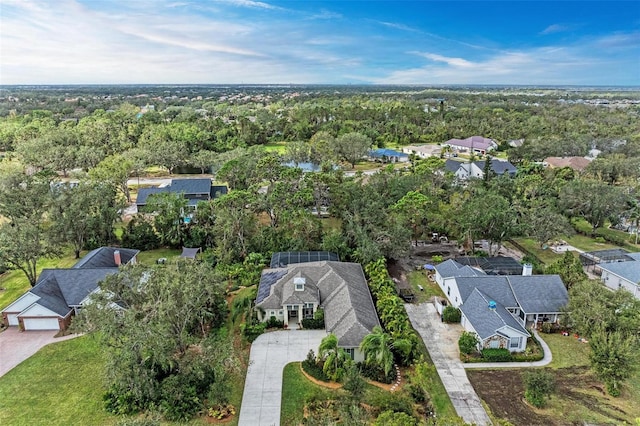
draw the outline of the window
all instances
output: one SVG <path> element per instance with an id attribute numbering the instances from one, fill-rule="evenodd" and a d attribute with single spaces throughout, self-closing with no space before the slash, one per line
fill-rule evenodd
<path id="1" fill-rule="evenodd" d="M 350 357 L 353 361 L 355 358 L 355 349 L 353 348 L 345 348 L 344 350 Z"/>
<path id="2" fill-rule="evenodd" d="M 275 316 L 275 311 L 273 310 L 270 311 L 270 316 Z"/>
<path id="3" fill-rule="evenodd" d="M 279 310 L 279 315 L 282 316 L 283 314 L 283 310 Z"/>
<path id="4" fill-rule="evenodd" d="M 450 295 L 450 287 L 447 287 L 447 295 L 451 296 Z"/>
<path id="5" fill-rule="evenodd" d="M 491 340 L 489 344 L 489 347 L 493 349 L 495 349 L 499 348 L 499 341 L 497 340 Z"/>
<path id="6" fill-rule="evenodd" d="M 303 291 L 304 289 L 304 284 L 298 283 L 296 284 L 295 285 L 295 290 L 298 291 Z"/>
<path id="7" fill-rule="evenodd" d="M 314 306 L 314 304 L 312 303 L 305 303 L 304 307 L 307 308 L 313 308 Z"/>
<path id="8" fill-rule="evenodd" d="M 519 348 L 521 340 L 521 337 L 511 337 L 510 342 L 510 348 Z"/>

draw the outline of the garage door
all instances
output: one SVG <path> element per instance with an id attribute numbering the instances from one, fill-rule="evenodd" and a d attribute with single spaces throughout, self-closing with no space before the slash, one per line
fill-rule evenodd
<path id="1" fill-rule="evenodd" d="M 8 314 L 7 317 L 8 322 L 10 326 L 15 326 L 19 324 L 17 316 L 17 314 Z"/>
<path id="2" fill-rule="evenodd" d="M 23 321 L 25 330 L 59 330 L 59 324 L 57 318 L 24 318 Z"/>

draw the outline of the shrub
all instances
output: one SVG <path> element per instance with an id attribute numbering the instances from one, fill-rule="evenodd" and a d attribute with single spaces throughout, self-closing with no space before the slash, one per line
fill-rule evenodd
<path id="1" fill-rule="evenodd" d="M 381 413 L 373 424 L 375 426 L 417 426 L 418 422 L 415 418 L 410 415 L 403 412 L 396 412 L 388 410 Z"/>
<path id="2" fill-rule="evenodd" d="M 405 392 L 395 392 L 393 393 L 377 393 L 372 398 L 372 405 L 380 409 L 380 411 L 390 411 L 399 413 L 400 412 L 412 416 L 414 411 L 413 400 Z"/>
<path id="3" fill-rule="evenodd" d="M 317 360 L 314 351 L 310 350 L 307 355 L 306 359 L 301 363 L 302 369 L 308 374 L 314 378 L 321 381 L 329 382 L 330 378 L 324 373 L 323 368 L 323 363 Z"/>
<path id="4" fill-rule="evenodd" d="M 267 321 L 266 324 L 266 328 L 283 328 L 284 326 L 284 321 L 280 320 L 278 320 L 275 316 L 271 316 Z"/>
<path id="5" fill-rule="evenodd" d="M 505 348 L 486 348 L 482 350 L 482 356 L 486 362 L 508 362 L 513 360 L 513 357 L 509 350 Z"/>
<path id="6" fill-rule="evenodd" d="M 396 377 L 396 372 L 393 368 L 388 375 L 385 375 L 384 370 L 379 366 L 372 363 L 358 363 L 357 366 L 363 376 L 371 380 L 376 381 L 382 383 L 389 384 L 393 382 Z"/>
<path id="7" fill-rule="evenodd" d="M 468 355 L 477 350 L 477 344 L 479 343 L 479 339 L 475 333 L 464 331 L 459 339 L 458 344 L 461 353 L 467 355 Z"/>
<path id="8" fill-rule="evenodd" d="M 243 329 L 243 334 L 249 342 L 253 342 L 259 335 L 263 334 L 266 328 L 266 323 L 259 323 L 254 325 L 250 324 L 244 324 Z"/>
<path id="9" fill-rule="evenodd" d="M 188 420 L 202 408 L 202 402 L 198 396 L 196 386 L 188 381 L 184 376 L 174 375 L 167 378 L 162 382 L 160 407 L 164 417 L 168 420 L 173 421 L 179 421 Z"/>
<path id="10" fill-rule="evenodd" d="M 144 417 L 139 418 L 127 418 L 120 420 L 116 423 L 116 426 L 160 426 L 161 424 L 159 420 L 154 418 Z"/>
<path id="11" fill-rule="evenodd" d="M 445 307 L 443 311 L 443 321 L 447 323 L 460 323 L 461 319 L 461 312 L 459 309 L 449 305 L 449 306 Z"/>
<path id="12" fill-rule="evenodd" d="M 523 372 L 523 382 L 525 386 L 525 397 L 527 401 L 537 408 L 541 408 L 545 406 L 547 397 L 554 390 L 555 386 L 554 379 L 551 373 L 545 370 L 534 370 L 530 371 Z"/>
<path id="13" fill-rule="evenodd" d="M 555 332 L 556 331 L 553 323 L 548 322 L 544 322 L 541 326 L 541 330 L 543 333 L 550 334 Z"/>

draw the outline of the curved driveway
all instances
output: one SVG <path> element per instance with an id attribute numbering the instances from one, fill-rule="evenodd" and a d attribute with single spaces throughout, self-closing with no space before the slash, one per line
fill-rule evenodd
<path id="1" fill-rule="evenodd" d="M 317 353 L 321 341 L 327 334 L 325 330 L 288 330 L 265 333 L 259 336 L 252 344 L 251 348 L 249 366 L 245 382 L 243 397 L 239 418 L 238 426 L 276 426 L 280 424 L 282 389 L 283 369 L 288 363 L 305 360 L 310 349 Z"/>

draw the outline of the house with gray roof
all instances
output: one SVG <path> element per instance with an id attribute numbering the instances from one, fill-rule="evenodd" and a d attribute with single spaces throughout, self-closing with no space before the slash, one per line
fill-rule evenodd
<path id="1" fill-rule="evenodd" d="M 479 349 L 486 348 L 507 348 L 512 352 L 520 352 L 525 350 L 529 333 L 503 305 L 497 302 L 475 287 L 464 304 L 459 307 L 462 313 L 461 325 L 468 331 L 476 333 L 480 340 Z"/>
<path id="2" fill-rule="evenodd" d="M 150 196 L 161 193 L 175 193 L 180 194 L 187 199 L 188 206 L 195 208 L 200 201 L 208 201 L 219 197 L 228 193 L 228 187 L 225 185 L 212 185 L 212 180 L 208 178 L 188 178 L 183 179 L 172 179 L 169 185 L 160 187 L 142 188 L 139 189 L 136 200 L 136 205 L 139 212 L 145 207 Z"/>
<path id="3" fill-rule="evenodd" d="M 453 296 L 451 295 L 452 287 L 456 291 L 455 278 L 460 277 L 474 277 L 486 275 L 481 269 L 471 267 L 467 265 L 463 265 L 451 259 L 450 259 L 435 266 L 435 280 L 449 299 Z"/>
<path id="4" fill-rule="evenodd" d="M 448 146 L 460 152 L 472 152 L 483 155 L 490 151 L 498 148 L 498 144 L 494 140 L 480 136 L 472 136 L 465 139 L 451 139 L 444 143 L 443 146 Z"/>
<path id="5" fill-rule="evenodd" d="M 458 180 L 467 180 L 471 178 L 483 179 L 486 160 L 471 162 L 467 162 L 451 159 L 447 159 L 444 167 L 446 172 L 453 173 Z M 492 171 L 495 175 L 500 176 L 506 175 L 512 177 L 516 176 L 517 168 L 509 162 L 493 158 L 489 160 L 490 162 Z"/>
<path id="6" fill-rule="evenodd" d="M 635 253 L 629 253 L 630 260 L 622 262 L 608 263 L 603 263 L 599 265 L 602 273 L 601 279 L 605 286 L 613 290 L 624 289 L 632 293 L 636 298 L 640 299 L 640 256 Z"/>
<path id="7" fill-rule="evenodd" d="M 137 250 L 124 248 L 102 247 L 90 252 L 76 263 L 72 268 L 58 269 L 44 269 L 38 278 L 36 285 L 3 310 L 2 317 L 4 324 L 8 326 L 18 326 L 23 330 L 65 330 L 70 324 L 72 317 L 77 314 L 89 296 L 99 288 L 99 283 L 109 275 L 117 273 L 121 265 L 132 264 L 136 263 Z"/>
<path id="8" fill-rule="evenodd" d="M 292 329 L 298 328 L 303 318 L 313 318 L 318 309 L 324 309 L 325 330 L 337 337 L 339 346 L 344 349 L 357 361 L 364 361 L 364 356 L 359 350 L 359 346 L 365 336 L 371 333 L 374 327 L 380 325 L 372 298 L 361 265 L 356 263 L 333 261 L 317 261 L 319 262 L 291 263 L 284 267 L 264 269 L 262 273 L 256 301 L 259 319 L 265 321 L 272 317 L 282 321 Z"/>
<path id="9" fill-rule="evenodd" d="M 464 267 L 469 268 L 452 260 L 436 265 L 436 272 L 444 286 L 443 290 L 452 306 L 460 309 L 462 313 L 461 323 L 466 330 L 477 333 L 483 341 L 483 347 L 504 347 L 514 351 L 521 351 L 526 345 L 526 328 L 539 325 L 544 322 L 557 323 L 563 314 L 563 309 L 568 302 L 568 293 L 559 275 L 481 275 L 474 269 L 475 275 L 465 273 Z"/>

